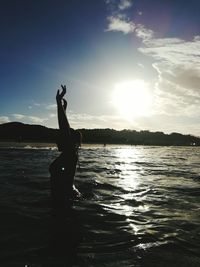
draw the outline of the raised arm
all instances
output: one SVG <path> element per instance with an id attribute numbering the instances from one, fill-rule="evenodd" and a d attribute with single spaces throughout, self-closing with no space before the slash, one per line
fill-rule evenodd
<path id="1" fill-rule="evenodd" d="M 62 89 L 62 90 L 61 94 L 59 90 L 58 89 L 56 97 L 57 103 L 57 107 L 58 121 L 59 129 L 68 137 L 70 137 L 70 127 L 65 111 L 67 106 L 67 102 L 68 101 L 64 100 L 64 104 L 62 104 L 62 101 L 64 96 L 66 92 L 66 86 L 61 85 Z"/>

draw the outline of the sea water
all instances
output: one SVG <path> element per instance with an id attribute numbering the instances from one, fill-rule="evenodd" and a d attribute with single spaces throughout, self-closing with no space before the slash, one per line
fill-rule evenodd
<path id="1" fill-rule="evenodd" d="M 55 219 L 51 209 L 49 174 L 48 170 L 49 164 L 60 154 L 54 147 L 34 146 L 20 147 L 0 147 L 0 227 L 1 235 L 0 266 L 25 266 L 29 267 L 74 266 L 160 266 L 188 267 L 200 266 L 200 147 L 160 147 L 138 146 L 90 146 L 81 148 L 79 155 L 80 166 L 77 170 L 75 181 L 77 188 L 82 192 L 82 199 L 74 201 L 72 208 L 67 210 L 65 216 Z"/>

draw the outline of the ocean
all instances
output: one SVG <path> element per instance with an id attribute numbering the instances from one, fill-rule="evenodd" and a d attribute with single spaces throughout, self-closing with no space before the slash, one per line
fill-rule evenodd
<path id="1" fill-rule="evenodd" d="M 82 146 L 79 155 L 80 165 L 77 169 L 75 181 L 76 186 L 82 194 L 82 199 L 74 201 L 71 209 L 67 210 L 65 216 L 56 219 L 52 212 L 51 205 L 49 171 L 49 164 L 60 154 L 53 146 L 37 144 L 14 146 L 16 145 L 1 145 L 0 152 L 0 229 L 1 233 L 0 244 L 0 267 L 28 267 L 95 266 L 106 266 L 121 267 L 126 266 L 151 267 L 196 267 L 200 265 L 200 147 L 163 147 L 141 146 Z"/>

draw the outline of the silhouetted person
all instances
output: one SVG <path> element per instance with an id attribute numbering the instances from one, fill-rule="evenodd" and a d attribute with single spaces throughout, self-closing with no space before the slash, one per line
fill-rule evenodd
<path id="1" fill-rule="evenodd" d="M 81 144 L 81 134 L 78 130 L 71 129 L 66 115 L 67 101 L 63 98 L 66 93 L 66 86 L 61 85 L 62 89 L 62 93 L 58 90 L 56 95 L 57 105 L 57 109 L 59 129 L 59 135 L 57 139 L 57 143 L 58 149 L 61 153 L 51 164 L 49 169 L 51 176 L 51 190 L 53 203 L 53 207 L 56 212 L 62 211 L 64 209 L 69 206 L 70 200 L 76 197 L 79 197 L 80 195 L 79 191 L 75 188 L 74 183 L 74 179 L 78 157 L 78 150 Z"/>

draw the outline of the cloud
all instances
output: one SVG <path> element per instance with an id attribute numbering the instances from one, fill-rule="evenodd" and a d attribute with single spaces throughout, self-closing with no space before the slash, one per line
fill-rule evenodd
<path id="1" fill-rule="evenodd" d="M 46 121 L 48 119 L 44 118 L 41 118 L 36 116 L 32 116 L 21 114 L 12 114 L 12 116 L 16 119 L 26 123 L 42 123 Z"/>
<path id="2" fill-rule="evenodd" d="M 40 103 L 33 101 L 33 103 L 27 107 L 29 108 L 27 109 L 34 109 L 32 108 L 42 109 L 40 110 L 44 109 L 51 110 L 55 110 L 57 106 L 56 104 L 52 103 L 46 103 L 44 102 Z"/>
<path id="3" fill-rule="evenodd" d="M 146 28 L 141 24 L 135 24 L 135 23 L 128 20 L 123 16 L 109 16 L 108 19 L 109 23 L 107 28 L 106 31 L 110 31 L 121 32 L 125 34 L 129 34 L 134 32 L 138 38 L 142 39 L 143 42 L 145 42 L 152 38 L 154 34 L 155 33 L 151 30 Z"/>
<path id="4" fill-rule="evenodd" d="M 31 122 L 36 123 L 42 123 L 46 121 L 47 119 L 46 118 L 42 118 L 34 116 L 27 116 L 27 117 Z"/>
<path id="5" fill-rule="evenodd" d="M 135 23 L 129 19 L 125 12 L 128 9 L 133 5 L 133 1 L 131 0 L 121 0 L 119 1 L 107 0 L 106 3 L 110 8 L 110 13 L 111 15 L 107 17 L 108 22 L 108 26 L 106 30 L 104 31 L 108 31 L 121 32 L 127 34 L 135 32 L 136 36 L 144 41 L 149 39 L 153 37 L 153 31 L 147 28 L 143 25 L 138 23 Z M 141 14 L 142 16 L 142 12 L 138 12 Z"/>
<path id="6" fill-rule="evenodd" d="M 69 113 L 68 117 L 69 119 L 70 125 L 75 128 L 91 128 L 89 129 L 96 128 L 108 128 L 111 124 L 112 121 L 112 127 L 116 129 L 122 129 L 127 127 L 127 122 L 123 120 L 120 116 L 108 115 L 99 115 L 101 116 L 95 115 L 91 115 L 83 113 L 84 114 L 78 113 Z"/>
<path id="7" fill-rule="evenodd" d="M 143 40 L 144 42 L 152 38 L 154 34 L 154 32 L 150 29 L 145 28 L 142 24 L 137 24 L 136 27 L 135 32 L 137 37 Z"/>
<path id="8" fill-rule="evenodd" d="M 127 9 L 131 7 L 133 3 L 132 4 L 132 0 L 121 0 L 118 6 L 119 10 L 123 10 Z"/>
<path id="9" fill-rule="evenodd" d="M 135 25 L 135 24 L 129 21 L 126 21 L 119 17 L 115 17 L 111 16 L 112 17 L 108 17 L 109 24 L 108 25 L 108 29 L 107 27 L 106 31 L 115 31 L 124 32 L 122 33 L 127 34 L 133 32 L 136 26 Z"/>
<path id="10" fill-rule="evenodd" d="M 57 115 L 54 113 L 52 113 L 48 116 L 51 118 L 55 118 Z"/>
<path id="11" fill-rule="evenodd" d="M 194 39 L 190 41 L 186 41 L 181 39 L 175 38 L 174 38 L 152 39 L 145 42 L 146 47 L 144 48 L 140 48 L 139 51 L 154 58 L 158 60 L 165 61 L 171 64 L 186 64 L 187 66 L 196 65 L 195 68 L 200 68 L 200 59 L 199 61 L 200 52 L 199 47 L 200 49 L 200 41 L 198 38 L 194 37 Z"/>
<path id="12" fill-rule="evenodd" d="M 118 0 L 120 1 L 107 0 L 106 3 L 109 8 L 110 12 L 110 16 L 107 17 L 108 22 L 108 26 L 106 30 L 104 31 L 113 31 L 117 32 L 118 31 L 123 33 L 126 34 L 133 32 L 136 26 L 135 27 L 135 23 L 131 22 L 128 18 L 124 12 L 132 6 L 133 2 L 132 0 Z"/>
<path id="13" fill-rule="evenodd" d="M 111 9 L 113 13 L 119 12 L 129 9 L 133 4 L 133 0 L 106 0 L 105 2 L 110 9 Z"/>
<path id="14" fill-rule="evenodd" d="M 55 110 L 57 106 L 56 104 L 46 104 L 45 107 L 47 110 Z"/>
<path id="15" fill-rule="evenodd" d="M 20 120 L 25 118 L 27 116 L 20 114 L 13 114 L 13 115 L 15 118 Z"/>
<path id="16" fill-rule="evenodd" d="M 11 121 L 10 120 L 8 116 L 0 116 L 0 124 L 6 123 Z"/>
<path id="17" fill-rule="evenodd" d="M 187 41 L 176 38 L 150 39 L 145 42 L 146 47 L 139 48 L 139 51 L 144 54 L 151 57 L 154 61 L 153 66 L 158 74 L 158 78 L 156 84 L 157 107 L 157 111 L 173 116 L 183 116 L 188 117 L 191 119 L 200 116 L 200 61 L 199 62 L 200 54 L 200 39 L 198 35 L 192 39 L 194 40 Z"/>

